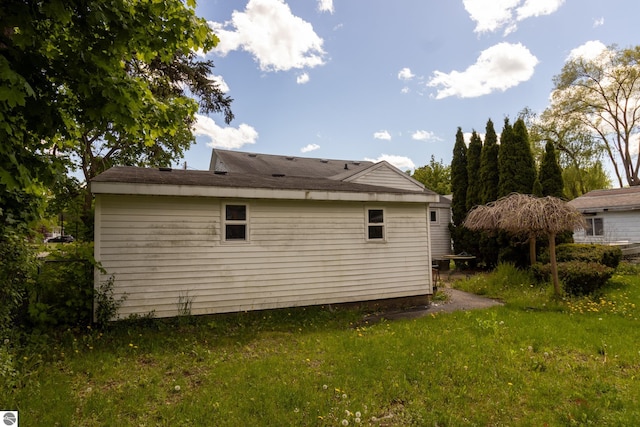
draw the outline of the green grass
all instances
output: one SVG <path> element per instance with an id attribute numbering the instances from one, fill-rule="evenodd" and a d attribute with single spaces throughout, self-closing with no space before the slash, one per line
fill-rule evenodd
<path id="1" fill-rule="evenodd" d="M 19 410 L 23 425 L 228 426 L 341 426 L 346 419 L 350 425 L 423 426 L 505 425 L 558 426 L 586 425 L 611 426 L 639 425 L 640 417 L 640 275 L 630 267 L 613 277 L 605 291 L 593 298 L 556 299 L 550 286 L 533 285 L 527 274 L 502 265 L 494 274 L 473 277 L 454 286 L 504 300 L 506 305 L 486 310 L 432 315 L 413 320 L 363 323 L 364 311 L 319 307 L 214 316 L 122 323 L 108 331 L 68 331 L 57 339 L 31 338 L 27 353 L 15 355 L 15 368 L 23 373 L 13 389 L 0 395 L 0 408 Z"/>

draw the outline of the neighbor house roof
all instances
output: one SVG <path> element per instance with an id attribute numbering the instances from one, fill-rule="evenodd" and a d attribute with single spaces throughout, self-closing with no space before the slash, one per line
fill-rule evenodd
<path id="1" fill-rule="evenodd" d="M 618 211 L 635 210 L 640 209 L 640 187 L 629 187 L 625 188 L 598 190 L 593 190 L 577 198 L 570 201 L 569 204 L 580 211 L 585 212 L 612 211 Z"/>

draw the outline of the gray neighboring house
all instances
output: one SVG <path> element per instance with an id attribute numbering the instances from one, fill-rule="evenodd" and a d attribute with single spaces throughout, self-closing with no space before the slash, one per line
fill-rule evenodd
<path id="1" fill-rule="evenodd" d="M 587 224 L 587 229 L 574 231 L 574 239 L 576 243 L 588 243 L 619 244 L 619 245 L 640 243 L 640 187 L 598 190 L 591 191 L 569 202 L 569 204 L 584 214 Z"/>
<path id="2" fill-rule="evenodd" d="M 106 272 L 96 271 L 96 286 L 114 276 L 114 298 L 127 295 L 117 317 L 154 312 L 157 317 L 176 316 L 188 308 L 191 314 L 203 314 L 408 297 L 426 298 L 432 294 L 430 204 L 439 202 L 438 196 L 387 162 L 376 163 L 342 160 L 317 159 L 215 150 L 211 160 L 212 170 L 206 171 L 114 167 L 97 176 L 90 184 L 95 197 L 95 256 Z"/>

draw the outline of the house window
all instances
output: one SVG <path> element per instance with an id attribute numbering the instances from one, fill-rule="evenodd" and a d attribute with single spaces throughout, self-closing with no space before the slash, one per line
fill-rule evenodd
<path id="1" fill-rule="evenodd" d="M 367 209 L 367 240 L 384 240 L 385 236 L 384 209 Z"/>
<path id="2" fill-rule="evenodd" d="M 224 206 L 224 217 L 225 221 L 224 228 L 225 233 L 224 238 L 225 241 L 246 241 L 248 236 L 247 205 L 240 205 L 228 204 Z"/>
<path id="3" fill-rule="evenodd" d="M 587 227 L 586 230 L 586 236 L 604 236 L 603 218 L 586 218 Z"/>
<path id="4" fill-rule="evenodd" d="M 430 221 L 433 222 L 437 222 L 437 211 L 433 210 L 430 210 Z"/>

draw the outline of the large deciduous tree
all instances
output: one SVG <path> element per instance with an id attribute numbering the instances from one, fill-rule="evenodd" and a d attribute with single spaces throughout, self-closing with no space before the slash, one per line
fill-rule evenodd
<path id="1" fill-rule="evenodd" d="M 577 121 L 600 141 L 614 168 L 618 182 L 621 187 L 626 183 L 631 186 L 640 185 L 640 158 L 638 154 L 640 142 L 638 135 L 640 131 L 640 46 L 624 49 L 612 46 L 594 58 L 572 57 L 563 67 L 561 73 L 554 78 L 555 89 L 553 93 L 550 108 L 555 116 L 566 120 Z"/>
<path id="2" fill-rule="evenodd" d="M 449 165 L 445 165 L 442 160 L 436 161 L 434 156 L 432 154 L 429 164 L 416 169 L 412 175 L 412 177 L 425 185 L 429 189 L 441 195 L 446 195 L 451 193 L 451 168 Z"/>
<path id="3" fill-rule="evenodd" d="M 211 50 L 218 41 L 205 20 L 195 16 L 195 1 L 167 0 L 54 0 L 43 2 L 32 0 L 5 0 L 0 5 L 0 135 L 3 140 L 0 165 L 1 197 L 10 192 L 36 193 L 32 186 L 52 176 L 51 161 L 65 155 L 76 162 L 88 180 L 111 164 L 145 164 L 162 163 L 182 153 L 192 141 L 191 125 L 199 108 L 206 112 L 224 112 L 226 120 L 231 120 L 230 101 L 208 77 L 212 66 L 211 62 L 198 60 L 194 52 Z"/>

